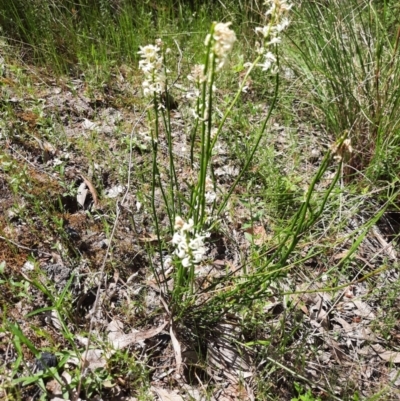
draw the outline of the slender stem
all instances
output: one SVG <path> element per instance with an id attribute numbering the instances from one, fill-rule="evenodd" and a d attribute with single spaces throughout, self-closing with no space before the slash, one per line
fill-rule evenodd
<path id="1" fill-rule="evenodd" d="M 155 124 L 154 129 L 155 133 L 151 136 L 152 140 L 152 182 L 151 203 L 155 226 L 156 235 L 157 235 L 158 250 L 161 262 L 161 266 L 163 266 L 162 245 L 160 234 L 160 228 L 157 214 L 156 201 L 156 195 L 155 190 L 157 184 L 161 184 L 157 161 L 158 149 L 159 132 L 158 101 L 157 96 L 158 95 L 154 94 L 153 100 L 155 115 Z M 164 269 L 161 269 L 161 273 L 163 276 L 163 281 L 167 281 L 166 280 Z M 159 282 L 158 276 L 154 269 L 154 275 Z"/>
<path id="2" fill-rule="evenodd" d="M 244 166 L 225 197 L 223 201 L 220 205 L 217 211 L 218 216 L 222 212 L 226 205 L 235 188 L 242 177 L 247 170 L 252 160 L 254 155 L 257 150 L 263 135 L 266 127 L 266 125 L 269 120 L 276 103 L 278 94 L 279 84 L 279 74 L 277 73 L 275 81 L 274 96 L 268 112 L 267 116 L 263 122 L 262 126 L 257 137 L 254 145 L 252 149 L 249 154 Z M 236 103 L 236 97 L 232 103 L 232 108 L 235 101 Z M 216 140 L 214 137 L 214 143 Z M 228 111 L 230 112 L 231 108 Z"/>

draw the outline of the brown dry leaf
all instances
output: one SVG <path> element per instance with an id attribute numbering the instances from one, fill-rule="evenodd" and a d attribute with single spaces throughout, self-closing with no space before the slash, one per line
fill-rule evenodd
<path id="1" fill-rule="evenodd" d="M 348 251 L 343 251 L 345 252 L 341 252 L 333 256 L 333 259 L 336 260 L 342 259 L 346 257 L 348 253 Z"/>
<path id="2" fill-rule="evenodd" d="M 170 334 L 175 356 L 176 364 L 176 372 L 179 376 L 181 374 L 182 366 L 182 359 L 181 346 L 174 333 L 173 326 L 171 322 L 170 329 Z"/>
<path id="3" fill-rule="evenodd" d="M 132 344 L 140 342 L 153 337 L 158 334 L 168 325 L 168 321 L 166 321 L 158 327 L 150 329 L 145 331 L 132 333 L 128 334 L 123 334 L 121 331 L 119 337 L 116 331 L 113 332 L 113 338 L 111 341 L 112 346 L 116 349 L 122 349 Z"/>
<path id="4" fill-rule="evenodd" d="M 309 316 L 309 311 L 303 299 L 305 297 L 302 297 L 298 294 L 290 294 L 289 296 L 292 302 L 295 306 L 296 308 L 301 310 L 306 316 Z M 280 303 L 281 302 L 274 302 L 276 303 L 271 303 L 268 307 L 270 308 L 268 309 L 273 309 L 274 307 Z"/>
<path id="5" fill-rule="evenodd" d="M 59 331 L 63 330 L 62 329 L 62 325 L 61 322 L 59 318 L 58 312 L 55 310 L 53 310 L 48 314 L 49 320 L 53 326 L 55 328 Z"/>
<path id="6" fill-rule="evenodd" d="M 220 323 L 216 326 L 220 334 L 212 341 L 209 342 L 207 346 L 207 359 L 211 376 L 213 370 L 221 372 L 227 378 L 230 383 L 234 384 L 238 383 L 241 379 L 245 379 L 252 376 L 251 367 L 251 359 L 247 348 L 241 347 L 232 340 L 238 338 L 238 328 L 231 324 L 227 323 Z"/>
<path id="7" fill-rule="evenodd" d="M 61 385 L 57 380 L 53 379 L 46 383 L 46 389 L 49 393 L 53 395 L 53 396 L 60 395 L 62 396 L 62 390 Z"/>
<path id="8" fill-rule="evenodd" d="M 252 401 L 254 400 L 254 396 L 251 390 L 245 388 L 241 385 L 237 383 L 238 384 L 230 384 L 227 386 L 225 386 L 219 394 L 217 398 L 218 401 L 241 401 L 243 400 Z"/>
<path id="9" fill-rule="evenodd" d="M 88 351 L 83 353 L 82 355 L 82 359 L 84 363 L 84 366 L 88 368 L 93 371 L 99 368 L 101 368 L 105 367 L 107 362 L 103 355 L 103 350 L 97 349 L 89 349 Z"/>
<path id="10" fill-rule="evenodd" d="M 177 391 L 160 388 L 152 386 L 151 390 L 156 393 L 159 398 L 160 401 L 183 401 L 183 398 L 179 395 Z"/>
<path id="11" fill-rule="evenodd" d="M 371 345 L 371 347 L 378 355 L 381 359 L 387 362 L 394 363 L 400 363 L 400 352 L 392 351 L 388 351 L 384 349 L 384 347 L 379 344 L 375 344 Z"/>
<path id="12" fill-rule="evenodd" d="M 204 385 L 204 384 L 200 387 L 199 388 L 192 386 L 188 384 L 182 384 L 180 388 L 184 389 L 184 394 L 190 398 L 187 398 L 191 401 L 207 401 L 205 400 L 212 401 L 216 401 L 214 397 L 213 396 L 210 400 L 206 395 L 207 385 Z"/>
<path id="13" fill-rule="evenodd" d="M 353 327 L 346 321 L 338 316 L 335 316 L 335 321 L 340 324 L 346 333 L 349 333 L 353 331 Z"/>
<path id="14" fill-rule="evenodd" d="M 367 319 L 371 320 L 375 318 L 375 315 L 372 309 L 369 305 L 362 301 L 357 300 L 353 300 L 352 303 L 357 307 L 357 311 L 354 312 L 355 314 L 364 318 Z"/>
<path id="15" fill-rule="evenodd" d="M 158 236 L 155 234 L 148 234 L 145 236 L 141 236 L 143 237 L 138 238 L 139 244 L 153 243 L 157 243 L 158 241 Z"/>
<path id="16" fill-rule="evenodd" d="M 269 239 L 264 227 L 262 226 L 254 226 L 244 230 L 246 233 L 250 234 L 253 238 L 253 243 L 258 246 L 265 244 L 268 240 Z"/>
<path id="17" fill-rule="evenodd" d="M 38 138 L 35 136 L 32 137 L 37 141 L 37 142 L 40 148 L 43 152 L 44 163 L 45 162 L 46 163 L 51 157 L 52 156 L 58 153 L 56 148 L 50 143 L 44 140 L 42 140 Z"/>
<path id="18" fill-rule="evenodd" d="M 327 340 L 327 344 L 328 344 L 332 353 L 332 354 L 338 363 L 341 364 L 346 360 L 348 359 L 347 355 L 341 350 L 340 344 L 331 338 L 328 338 Z"/>
<path id="19" fill-rule="evenodd" d="M 123 323 L 118 320 L 114 319 L 107 325 L 108 338 L 111 343 L 116 340 L 122 335 L 124 335 L 123 330 Z"/>
<path id="20" fill-rule="evenodd" d="M 254 239 L 254 244 L 259 246 L 266 243 L 268 239 L 268 237 L 264 227 L 262 226 L 256 226 L 258 227 L 254 227 L 253 231 Z"/>

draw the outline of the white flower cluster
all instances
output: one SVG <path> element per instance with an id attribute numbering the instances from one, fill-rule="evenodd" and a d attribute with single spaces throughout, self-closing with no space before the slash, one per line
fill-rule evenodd
<path id="1" fill-rule="evenodd" d="M 152 45 L 140 46 L 140 51 L 137 53 L 141 55 L 141 59 L 139 62 L 139 68 L 143 71 L 145 78 L 142 83 L 142 85 L 144 96 L 154 96 L 154 94 L 159 94 L 165 90 L 165 77 L 162 70 L 163 66 L 163 58 L 160 54 L 161 47 L 162 43 L 160 39 L 156 41 L 157 45 Z"/>
<path id="2" fill-rule="evenodd" d="M 220 70 L 224 65 L 228 55 L 232 49 L 233 45 L 236 40 L 236 36 L 234 31 L 229 28 L 231 22 L 225 23 L 216 23 L 214 27 L 213 34 L 207 34 L 205 41 L 205 45 L 208 46 L 213 39 L 212 50 L 216 57 L 217 70 Z"/>
<path id="3" fill-rule="evenodd" d="M 269 46 L 280 43 L 281 39 L 280 35 L 282 31 L 286 29 L 290 22 L 287 16 L 288 11 L 292 8 L 293 4 L 288 4 L 287 0 L 267 0 L 263 3 L 270 7 L 265 14 L 265 16 L 268 20 L 268 24 L 262 27 L 258 27 L 254 30 L 263 36 L 263 46 L 258 45 L 258 53 L 264 55 L 264 62 L 258 65 L 264 71 L 269 71 L 276 61 L 276 57 L 271 51 L 267 50 Z M 277 69 L 272 69 L 273 74 L 277 72 Z"/>
<path id="4" fill-rule="evenodd" d="M 204 234 L 194 233 L 194 224 L 192 218 L 186 223 L 181 217 L 176 216 L 174 229 L 176 230 L 172 239 L 172 243 L 177 247 L 174 253 L 176 255 L 181 259 L 183 267 L 188 267 L 192 264 L 196 264 L 201 262 L 207 250 L 203 240 L 209 236 L 209 234 Z"/>
<path id="5" fill-rule="evenodd" d="M 226 62 L 228 54 L 230 53 L 236 40 L 235 32 L 229 28 L 231 22 L 227 23 L 216 23 L 213 28 L 212 34 L 207 34 L 205 41 L 205 46 L 210 46 L 210 59 L 215 57 L 216 71 L 222 70 Z M 196 84 L 196 88 L 188 93 L 187 98 L 190 100 L 194 99 L 195 100 L 201 96 L 200 85 L 206 81 L 210 82 L 214 71 L 210 67 L 206 73 L 205 64 L 198 64 L 193 67 L 190 75 L 187 76 L 188 80 Z M 203 120 L 208 120 L 208 110 L 199 110 Z M 191 110 L 196 119 L 200 118 L 196 110 Z M 213 84 L 212 91 L 216 89 Z"/>
<path id="6" fill-rule="evenodd" d="M 231 22 L 226 23 L 217 23 L 214 28 L 213 36 L 214 42 L 213 50 L 218 59 L 216 59 L 217 65 L 217 70 L 221 69 L 224 65 L 228 55 L 231 51 L 236 40 L 236 36 L 234 31 L 229 28 Z"/>

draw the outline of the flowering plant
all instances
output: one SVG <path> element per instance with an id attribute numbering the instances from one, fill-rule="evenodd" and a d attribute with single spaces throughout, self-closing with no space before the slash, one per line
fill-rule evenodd
<path id="1" fill-rule="evenodd" d="M 216 124 L 213 110 L 215 102 L 214 98 L 216 77 L 227 66 L 229 56 L 237 39 L 235 33 L 231 28 L 232 22 L 214 23 L 205 39 L 206 52 L 203 64 L 195 65 L 188 77 L 189 85 L 194 86 L 189 101 L 196 101 L 192 111 L 194 122 L 191 126 L 190 143 L 190 161 L 193 168 L 195 164 L 195 153 L 198 157 L 198 175 L 190 189 L 190 195 L 184 210 L 179 196 L 175 196 L 180 186 L 175 169 L 170 120 L 169 115 L 158 103 L 159 96 L 166 91 L 167 73 L 165 58 L 161 55 L 162 43 L 158 40 L 156 44 L 141 47 L 139 53 L 141 57 L 139 67 L 145 76 L 142 85 L 144 96 L 153 97 L 155 118 L 151 120 L 156 134 L 153 138 L 153 166 L 152 201 L 157 235 L 159 235 L 157 212 L 154 202 L 156 186 L 160 187 L 168 215 L 173 238 L 171 242 L 174 247 L 175 262 L 170 257 L 166 260 L 176 265 L 173 298 L 180 300 L 188 293 L 193 293 L 193 284 L 195 277 L 195 266 L 202 262 L 207 249 L 206 242 L 210 225 L 214 224 L 225 207 L 233 191 L 247 169 L 259 145 L 277 98 L 279 69 L 277 53 L 282 31 L 290 24 L 287 15 L 292 6 L 285 0 L 268 0 L 264 3 L 269 7 L 265 13 L 266 26 L 256 28 L 255 33 L 261 36 L 261 41 L 256 43 L 256 59 L 251 63 L 246 63 L 247 71 L 238 91 L 226 110 Z M 243 168 L 228 191 L 223 197 L 217 193 L 212 164 L 212 154 L 226 120 L 232 111 L 241 94 L 248 76 L 256 66 L 276 77 L 275 84 L 275 94 L 266 117 L 259 130 Z M 168 144 L 170 168 L 169 198 L 165 183 L 161 182 L 157 159 L 158 123 L 163 120 Z M 200 148 L 195 150 L 195 144 L 200 144 Z"/>

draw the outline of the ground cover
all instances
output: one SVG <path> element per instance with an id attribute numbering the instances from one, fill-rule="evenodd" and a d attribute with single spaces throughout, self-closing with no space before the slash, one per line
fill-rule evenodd
<path id="1" fill-rule="evenodd" d="M 5 28 L 1 62 L 0 191 L 0 301 L 3 319 L 0 328 L 0 399 L 231 400 L 322 400 L 395 399 L 399 396 L 398 209 L 399 72 L 397 19 L 391 15 L 397 5 L 359 2 L 304 3 L 291 5 L 284 0 L 222 8 L 205 2 L 134 9 L 144 25 L 129 17 L 133 6 L 103 1 L 98 8 L 63 8 L 52 2 L 1 8 Z M 50 23 L 52 19 L 62 22 L 63 44 Z M 12 29 L 6 23 L 11 11 L 18 22 Z M 233 23 L 212 23 L 225 13 Z M 37 34 L 45 25 L 47 38 L 40 43 Z M 90 34 L 103 38 L 87 46 Z M 44 15 L 35 17 L 39 5 Z"/>

